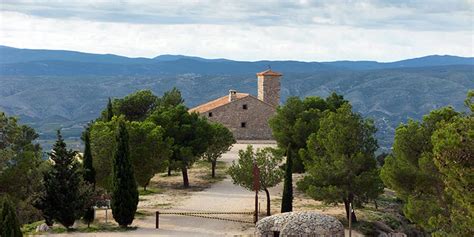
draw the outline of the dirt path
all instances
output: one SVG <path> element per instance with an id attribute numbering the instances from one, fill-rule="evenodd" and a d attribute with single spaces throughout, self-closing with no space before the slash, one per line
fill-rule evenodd
<path id="1" fill-rule="evenodd" d="M 160 230 L 154 229 L 155 225 L 155 217 L 150 217 L 137 223 L 140 227 L 134 234 L 141 232 L 155 233 L 161 236 L 224 236 L 247 235 L 253 235 L 254 231 L 253 224 L 249 224 L 196 217 L 169 215 L 160 215 Z M 210 188 L 199 192 L 193 193 L 190 197 L 179 204 L 179 207 L 175 207 L 165 210 L 166 212 L 181 211 L 209 211 L 232 212 L 252 212 L 254 209 L 254 194 L 247 190 L 232 184 L 231 178 L 227 177 L 222 181 L 215 184 Z M 246 144 L 235 144 L 231 151 L 223 155 L 222 160 L 229 164 L 238 158 L 238 150 L 246 148 Z M 239 220 L 252 221 L 253 217 L 250 215 L 225 216 L 225 218 L 230 218 Z M 259 148 L 274 145 L 268 144 L 254 145 L 255 148 Z"/>
<path id="2" fill-rule="evenodd" d="M 150 215 L 142 218 L 137 218 L 132 225 L 138 227 L 137 230 L 124 232 L 71 233 L 69 234 L 59 234 L 59 236 L 95 236 L 99 237 L 112 236 L 145 236 L 149 235 L 166 236 L 253 236 L 254 232 L 254 225 L 250 224 L 195 217 L 171 215 L 160 215 L 160 229 L 155 229 L 155 215 Z M 175 196 L 171 206 L 167 208 L 151 207 L 143 207 L 149 212 L 153 213 L 157 210 L 166 212 L 199 211 L 240 212 L 252 212 L 254 209 L 254 193 L 233 184 L 228 175 L 224 180 L 214 184 L 209 188 L 197 192 L 193 192 L 188 196 L 181 196 L 179 192 Z M 238 151 L 245 148 L 248 144 L 235 144 L 231 151 L 223 155 L 222 160 L 229 164 L 238 158 Z M 281 200 L 281 185 L 270 189 L 272 197 L 272 213 L 278 212 Z M 249 215 L 240 215 L 238 216 L 224 216 L 227 218 L 249 221 L 253 221 L 253 216 Z M 158 194 L 152 196 L 148 202 L 163 202 L 162 197 Z M 264 194 L 260 192 L 259 201 L 262 205 L 261 209 L 262 213 L 266 207 L 264 206 L 265 200 Z M 335 214 L 341 212 L 340 208 L 322 211 L 323 213 L 330 214 Z M 276 146 L 273 144 L 253 144 L 254 148 L 261 148 L 269 146 Z M 300 203 L 302 202 L 295 196 L 295 202 Z M 166 203 L 171 200 L 165 200 Z"/>

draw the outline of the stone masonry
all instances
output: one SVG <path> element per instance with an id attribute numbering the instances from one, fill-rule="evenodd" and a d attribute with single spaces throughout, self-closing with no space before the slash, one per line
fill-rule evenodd
<path id="1" fill-rule="evenodd" d="M 260 237 L 270 237 L 277 236 L 288 237 L 292 236 L 303 237 L 344 237 L 344 228 L 341 222 L 334 217 L 314 212 L 308 211 L 306 212 L 289 212 L 266 217 L 258 221 L 256 225 L 256 235 Z"/>
<path id="2" fill-rule="evenodd" d="M 239 93 L 234 90 L 230 90 L 228 95 L 198 106 L 189 110 L 191 112 L 196 112 L 211 121 L 220 123 L 230 129 L 237 140 L 272 140 L 272 133 L 268 123 L 269 119 L 275 114 L 276 108 L 279 104 L 280 96 L 280 75 L 282 74 L 268 70 L 257 74 L 258 80 L 258 98 L 245 93 Z"/>

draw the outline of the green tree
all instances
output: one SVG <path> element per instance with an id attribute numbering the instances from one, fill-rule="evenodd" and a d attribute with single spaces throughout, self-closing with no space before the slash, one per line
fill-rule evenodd
<path id="1" fill-rule="evenodd" d="M 112 102 L 110 97 L 109 96 L 108 101 L 107 107 L 105 113 L 105 117 L 104 117 L 106 122 L 111 121 L 113 116 L 114 116 L 114 114 Z"/>
<path id="2" fill-rule="evenodd" d="M 115 135 L 117 124 L 118 117 L 114 116 L 111 121 L 107 122 L 101 121 L 97 121 L 92 124 L 90 130 L 90 141 L 92 157 L 94 157 L 93 162 L 93 166 L 95 170 L 96 185 L 108 191 L 112 191 L 112 178 L 113 156 L 114 149 L 116 144 L 115 139 Z"/>
<path id="3" fill-rule="evenodd" d="M 474 191 L 474 159 L 474 117 L 470 116 L 459 116 L 449 123 L 442 122 L 437 130 L 432 134 L 431 141 L 433 145 L 434 163 L 441 175 L 445 187 L 444 191 L 446 196 L 450 197 L 451 202 L 444 204 L 450 209 L 445 211 L 450 215 L 441 215 L 437 216 L 436 224 L 443 229 L 437 230 L 437 234 L 443 235 L 466 236 L 474 236 Z"/>
<path id="4" fill-rule="evenodd" d="M 44 189 L 35 206 L 40 209 L 48 223 L 52 219 L 56 220 L 68 229 L 74 224 L 75 220 L 79 219 L 85 208 L 85 199 L 82 187 L 81 174 L 79 171 L 79 165 L 76 159 L 76 151 L 68 150 L 59 130 L 58 130 L 56 143 L 54 144 L 52 152 L 49 154 L 51 163 L 51 167 L 44 175 L 43 181 Z"/>
<path id="5" fill-rule="evenodd" d="M 444 191 L 445 187 L 442 176 L 434 162 L 433 147 L 431 140 L 432 135 L 439 127 L 443 123 L 449 123 L 460 115 L 453 108 L 448 107 L 433 111 L 429 114 L 424 116 L 422 123 L 411 120 L 406 124 L 402 124 L 396 129 L 392 155 L 387 157 L 381 171 L 381 177 L 387 187 L 395 191 L 398 197 L 404 201 L 404 214 L 408 219 L 430 232 L 434 232 L 440 229 L 447 227 L 450 223 L 441 223 L 438 217 L 449 216 L 449 206 L 451 202 L 451 197 Z"/>
<path id="6" fill-rule="evenodd" d="M 38 138 L 38 134 L 30 127 L 19 124 L 16 118 L 7 116 L 4 112 L 0 112 L 0 195 L 9 195 L 10 199 L 17 208 L 18 218 L 21 224 L 32 222 L 41 219 L 41 212 L 32 206 L 35 193 L 41 189 L 41 185 L 42 171 L 45 167 L 45 163 L 42 159 L 41 148 L 38 144 L 33 144 L 34 140 Z"/>
<path id="7" fill-rule="evenodd" d="M 467 94 L 467 97 L 465 101 L 465 104 L 468 109 L 470 109 L 471 114 L 474 113 L 474 90 L 469 90 Z"/>
<path id="8" fill-rule="evenodd" d="M 189 188 L 188 170 L 193 164 L 207 149 L 211 135 L 210 130 L 210 124 L 205 119 L 200 117 L 197 113 L 188 113 L 187 108 L 182 105 L 178 105 L 178 106 L 156 110 L 149 118 L 149 120 L 162 127 L 165 131 L 165 136 L 171 138 L 173 142 L 171 149 L 172 151 L 170 162 L 170 167 L 177 167 L 181 170 L 183 178 L 183 187 Z"/>
<path id="9" fill-rule="evenodd" d="M 287 157 L 286 168 L 296 172 L 304 172 L 305 168 L 299 151 L 306 149 L 306 143 L 310 135 L 317 132 L 319 128 L 319 121 L 322 116 L 324 111 L 329 110 L 334 111 L 347 101 L 341 96 L 333 93 L 325 100 L 319 97 L 307 97 L 303 100 L 297 97 L 289 97 L 284 105 L 278 108 L 275 116 L 270 119 L 269 124 L 272 129 L 273 136 L 277 142 L 279 148 L 285 151 Z M 292 202 L 293 198 L 292 191 L 292 179 L 291 174 L 285 174 L 284 193 L 282 203 L 282 212 L 292 211 Z"/>
<path id="10" fill-rule="evenodd" d="M 0 236 L 11 237 L 21 237 L 22 235 L 19 222 L 16 213 L 16 211 L 13 204 L 9 199 L 8 197 L 3 197 L 0 201 Z"/>
<path id="11" fill-rule="evenodd" d="M 89 128 L 87 128 L 84 134 L 84 139 L 85 147 L 83 157 L 83 180 L 90 185 L 91 185 L 92 189 L 95 189 L 95 170 L 93 166 L 93 160 L 90 145 L 90 133 Z M 95 213 L 93 206 L 94 204 L 93 200 L 88 200 L 86 203 L 86 209 L 83 216 L 83 219 L 87 224 L 89 228 L 91 222 L 93 222 Z"/>
<path id="12" fill-rule="evenodd" d="M 221 124 L 217 123 L 213 123 L 211 126 L 211 137 L 209 142 L 209 146 L 206 151 L 202 157 L 211 163 L 211 174 L 212 178 L 215 178 L 215 171 L 217 163 L 217 159 L 224 153 L 230 150 L 233 144 L 236 142 L 231 131 Z"/>
<path id="13" fill-rule="evenodd" d="M 271 148 L 258 149 L 254 153 L 253 147 L 249 144 L 245 150 L 239 150 L 239 158 L 236 164 L 235 160 L 229 168 L 228 172 L 233 179 L 233 183 L 241 186 L 249 190 L 254 190 L 253 184 L 253 173 L 254 161 L 259 169 L 260 191 L 265 191 L 267 199 L 267 216 L 271 216 L 270 207 L 270 194 L 268 188 L 272 187 L 280 183 L 283 177 L 283 171 L 279 169 L 279 165 L 283 159 L 283 158 L 278 152 Z"/>
<path id="14" fill-rule="evenodd" d="M 95 170 L 93 166 L 93 161 L 90 144 L 90 133 L 87 129 L 84 135 L 84 141 L 85 147 L 83 155 L 83 180 L 93 186 L 95 186 Z"/>
<path id="15" fill-rule="evenodd" d="M 168 163 L 168 159 L 171 155 L 171 151 L 172 139 L 165 137 L 165 132 L 163 128 L 149 121 L 139 122 L 134 121 L 128 123 L 130 151 L 130 157 L 134 169 L 138 172 L 134 172 L 137 183 L 145 189 L 149 184 L 152 177 L 157 173 L 165 170 Z"/>
<path id="16" fill-rule="evenodd" d="M 126 120 L 131 121 L 141 121 L 145 120 L 149 113 L 155 109 L 159 103 L 159 99 L 152 91 L 148 90 L 139 90 L 128 95 L 123 98 L 118 98 L 113 100 L 109 99 L 106 109 L 101 112 L 101 116 L 105 122 L 110 121 L 114 115 L 117 116 L 124 115 Z"/>
<path id="17" fill-rule="evenodd" d="M 383 185 L 379 177 L 379 171 L 376 164 L 374 153 L 377 148 L 377 144 L 374 134 L 376 130 L 371 120 L 365 120 L 359 115 L 353 112 L 351 107 L 348 103 L 344 103 L 336 112 L 327 111 L 320 122 L 320 127 L 318 133 L 312 134 L 308 140 L 307 159 L 305 164 L 308 169 L 307 174 L 302 181 L 298 183 L 298 187 L 303 190 L 314 199 L 329 203 L 335 204 L 343 202 L 346 209 L 346 216 L 349 220 L 349 205 L 360 204 L 376 198 L 383 192 Z M 352 212 L 352 219 L 355 223 L 357 220 L 355 212 Z"/>
<path id="18" fill-rule="evenodd" d="M 184 104 L 184 100 L 181 95 L 181 92 L 175 87 L 169 91 L 165 92 L 163 96 L 159 99 L 159 106 L 164 107 L 173 107 Z"/>
<path id="19" fill-rule="evenodd" d="M 127 129 L 124 121 L 119 121 L 116 136 L 116 143 L 117 145 L 114 153 L 113 170 L 113 185 L 111 206 L 114 219 L 121 227 L 126 227 L 132 223 L 137 209 L 138 201 L 138 196 L 137 185 L 134 177 L 134 173 L 132 165 L 130 161 L 130 155 Z"/>

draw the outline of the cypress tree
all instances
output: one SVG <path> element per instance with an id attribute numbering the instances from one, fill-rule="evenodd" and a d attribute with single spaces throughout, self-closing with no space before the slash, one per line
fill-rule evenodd
<path id="1" fill-rule="evenodd" d="M 44 190 L 38 201 L 34 205 L 42 211 L 47 221 L 56 220 L 68 229 L 74 224 L 75 220 L 79 219 L 84 210 L 84 202 L 81 191 L 82 186 L 81 177 L 78 164 L 75 159 L 76 151 L 68 150 L 59 130 L 57 131 L 57 140 L 53 147 L 53 152 L 49 153 L 50 159 L 52 162 L 51 168 L 44 174 Z"/>
<path id="2" fill-rule="evenodd" d="M 1 201 L 0 212 L 0 236 L 11 237 L 21 237 L 22 233 L 20 227 L 19 222 L 16 215 L 15 209 L 12 204 L 8 197 L 4 197 Z"/>
<path id="3" fill-rule="evenodd" d="M 124 121 L 119 121 L 118 130 L 116 134 L 116 149 L 114 154 L 113 167 L 113 186 L 111 206 L 114 219 L 121 227 L 125 227 L 129 225 L 133 222 L 134 216 L 137 209 L 138 199 L 138 194 L 137 185 L 135 180 L 132 166 L 130 160 L 129 144 L 128 139 L 128 134 L 125 123 Z"/>
<path id="4" fill-rule="evenodd" d="M 90 142 L 90 133 L 89 129 L 87 129 L 84 134 L 84 139 L 85 145 L 83 163 L 83 178 L 85 182 L 91 185 L 92 185 L 93 189 L 95 189 L 95 171 L 93 167 L 92 154 L 91 155 Z M 83 217 L 83 219 L 87 224 L 89 228 L 91 222 L 93 222 L 95 213 L 94 211 L 93 204 L 92 200 L 89 201 L 87 206 Z"/>
<path id="5" fill-rule="evenodd" d="M 282 201 L 281 212 L 290 212 L 292 211 L 293 197 L 292 176 L 292 166 L 291 147 L 292 146 L 288 145 L 287 153 L 287 157 L 285 173 L 284 185 Z"/>
<path id="6" fill-rule="evenodd" d="M 114 114 L 113 112 L 113 108 L 112 103 L 110 98 L 109 96 L 108 101 L 107 107 L 106 120 L 107 122 L 112 120 Z"/>
<path id="7" fill-rule="evenodd" d="M 95 170 L 93 167 L 93 160 L 90 145 L 90 132 L 87 130 L 84 135 L 85 149 L 84 148 L 83 166 L 84 170 L 83 177 L 84 181 L 94 186 L 95 186 Z"/>

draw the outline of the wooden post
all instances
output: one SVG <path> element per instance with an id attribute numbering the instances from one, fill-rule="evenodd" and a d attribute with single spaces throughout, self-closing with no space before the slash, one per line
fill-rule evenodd
<path id="1" fill-rule="evenodd" d="M 105 214 L 106 220 L 105 220 L 107 224 L 108 220 L 108 208 L 106 208 L 105 210 L 106 212 Z"/>
<path id="2" fill-rule="evenodd" d="M 156 211 L 156 224 L 155 222 L 156 226 L 156 229 L 159 229 L 159 218 L 160 212 L 158 211 Z"/>
<path id="3" fill-rule="evenodd" d="M 255 191 L 255 208 L 254 219 L 254 223 L 257 223 L 258 219 L 258 191 Z"/>
<path id="4" fill-rule="evenodd" d="M 349 237 L 351 237 L 352 223 L 351 224 L 352 220 L 352 204 L 350 201 L 349 206 Z"/>

